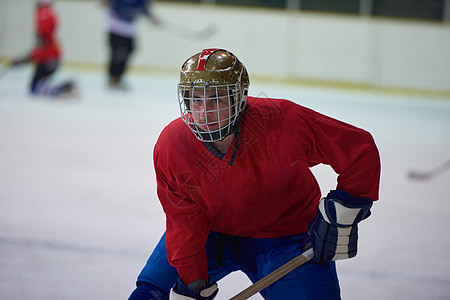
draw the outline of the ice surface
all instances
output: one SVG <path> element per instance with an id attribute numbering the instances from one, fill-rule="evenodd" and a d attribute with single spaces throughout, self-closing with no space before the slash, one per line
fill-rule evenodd
<path id="1" fill-rule="evenodd" d="M 164 229 L 164 215 L 156 197 L 154 173 L 152 167 L 152 148 L 161 129 L 179 114 L 176 96 L 177 75 L 143 74 L 129 76 L 130 92 L 113 92 L 106 89 L 104 74 L 100 72 L 72 71 L 61 72 L 56 80 L 71 77 L 77 81 L 80 91 L 80 99 L 59 101 L 27 96 L 27 86 L 32 70 L 25 67 L 13 70 L 0 79 L 0 299 L 109 299 L 126 299 L 134 288 L 135 279 Z M 381 200 L 374 205 L 372 216 L 360 225 L 360 248 L 357 258 L 337 263 L 343 299 L 450 299 L 450 261 L 448 253 L 450 246 L 450 203 L 448 193 L 450 171 L 428 181 L 409 180 L 406 173 L 411 170 L 427 171 L 445 162 L 450 156 L 450 100 L 390 95 L 374 92 L 361 92 L 253 83 L 249 94 L 289 99 L 339 119 L 369 130 L 378 144 L 382 160 Z M 227 299 L 251 284 L 242 273 L 234 273 L 219 282 L 221 291 L 217 299 Z M 324 194 L 335 185 L 335 175 L 327 166 L 313 168 Z"/>

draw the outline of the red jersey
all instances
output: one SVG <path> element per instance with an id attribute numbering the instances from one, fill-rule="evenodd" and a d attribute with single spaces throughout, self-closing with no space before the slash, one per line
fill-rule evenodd
<path id="1" fill-rule="evenodd" d="M 154 150 L 154 163 L 157 181 L 158 196 L 166 215 L 166 242 L 169 262 L 176 267 L 183 281 L 188 284 L 199 278 L 208 279 L 205 244 L 210 230 L 232 235 L 259 238 L 269 238 L 297 234 L 306 232 L 308 224 L 316 214 L 321 194 L 318 184 L 309 168 L 321 163 L 330 165 L 338 175 L 337 189 L 343 190 L 354 196 L 378 200 L 380 161 L 377 148 L 371 135 L 365 131 L 286 100 L 248 97 L 248 107 L 239 125 L 239 133 L 223 157 L 218 157 L 203 143 L 199 141 L 180 118 L 173 121 L 162 131 Z"/>
<path id="2" fill-rule="evenodd" d="M 31 60 L 35 63 L 43 63 L 51 61 L 59 60 L 61 55 L 61 50 L 56 38 L 57 33 L 58 19 L 56 14 L 51 5 L 46 4 L 42 4 L 37 7 L 34 18 L 35 24 L 35 33 L 37 37 L 38 41 L 36 46 L 32 51 L 31 56 Z"/>

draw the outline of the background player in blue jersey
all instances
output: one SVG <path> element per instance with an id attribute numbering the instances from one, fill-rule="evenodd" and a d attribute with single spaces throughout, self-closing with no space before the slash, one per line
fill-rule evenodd
<path id="1" fill-rule="evenodd" d="M 131 55 L 135 49 L 136 43 L 135 39 L 136 35 L 137 27 L 136 21 L 139 16 L 144 16 L 156 25 L 158 21 L 151 11 L 151 0 L 102 0 L 103 4 L 108 7 L 108 11 L 106 23 L 108 34 L 109 55 L 108 68 L 108 83 L 111 88 L 125 89 L 126 88 L 123 82 L 123 78 L 128 66 Z"/>

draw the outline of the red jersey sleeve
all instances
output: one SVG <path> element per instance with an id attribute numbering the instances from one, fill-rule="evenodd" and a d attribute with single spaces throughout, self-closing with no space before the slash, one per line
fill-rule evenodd
<path id="1" fill-rule="evenodd" d="M 177 174 L 173 173 L 175 161 L 171 159 L 168 151 L 163 150 L 167 136 L 161 135 L 155 148 L 154 153 L 154 161 L 157 183 L 157 193 L 166 215 L 166 237 L 167 254 L 170 264 L 177 268 L 179 274 L 184 283 L 188 285 L 199 278 L 208 280 L 207 261 L 205 246 L 209 231 L 209 223 L 207 218 L 198 205 L 192 197 L 193 190 L 188 190 L 195 187 L 189 182 L 194 174 Z"/>
<path id="2" fill-rule="evenodd" d="M 379 184 L 381 168 L 379 153 L 373 138 L 370 133 L 362 129 L 329 117 L 316 112 L 310 111 L 313 122 L 311 128 L 314 136 L 311 150 L 309 154 L 309 158 L 313 165 L 319 163 L 329 164 L 338 175 L 337 184 L 337 189 L 343 190 L 356 197 L 364 197 L 372 199 L 374 201 L 379 199 Z"/>

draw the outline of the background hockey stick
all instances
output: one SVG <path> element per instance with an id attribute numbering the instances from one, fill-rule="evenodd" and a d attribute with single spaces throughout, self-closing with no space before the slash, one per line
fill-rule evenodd
<path id="1" fill-rule="evenodd" d="M 293 259 L 258 281 L 247 288 L 230 299 L 231 300 L 245 300 L 272 284 L 288 274 L 289 273 L 302 265 L 310 260 L 314 255 L 313 249 L 311 248 L 302 254 Z"/>
<path id="2" fill-rule="evenodd" d="M 407 174 L 410 179 L 421 180 L 429 180 L 441 174 L 450 169 L 450 160 L 449 160 L 444 163 L 440 165 L 435 168 L 428 171 L 411 171 Z"/>
<path id="3" fill-rule="evenodd" d="M 166 20 L 161 20 L 157 27 L 161 29 L 186 39 L 194 39 L 198 41 L 202 41 L 208 39 L 217 32 L 217 27 L 210 25 L 200 30 L 189 29 L 175 23 L 170 22 Z"/>

